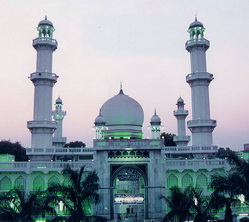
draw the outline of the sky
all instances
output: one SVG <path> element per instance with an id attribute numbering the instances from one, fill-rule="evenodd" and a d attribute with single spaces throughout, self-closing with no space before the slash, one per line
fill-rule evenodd
<path id="1" fill-rule="evenodd" d="M 107 100 L 118 93 L 122 81 L 124 93 L 137 100 L 143 108 L 145 115 L 143 129 L 144 137 L 150 137 L 150 132 L 147 127 L 155 107 L 164 127 L 163 132 L 177 134 L 177 123 L 173 113 L 176 108 L 176 102 L 180 95 L 186 102 L 185 108 L 190 111 L 187 120 L 191 120 L 191 92 L 190 87 L 186 82 L 186 77 L 190 72 L 190 55 L 185 49 L 185 42 L 189 39 L 188 28 L 196 14 L 206 29 L 204 37 L 210 41 L 210 47 L 207 53 L 207 71 L 213 74 L 214 78 L 209 87 L 210 96 L 211 118 L 217 120 L 217 126 L 213 132 L 214 144 L 223 147 L 229 147 L 235 150 L 242 150 L 245 143 L 249 143 L 249 43 L 249 1 L 243 0 L 108 0 L 0 0 L 0 30 L 0 140 L 19 141 L 24 147 L 29 147 L 31 143 L 31 135 L 27 127 L 27 121 L 33 120 L 34 87 L 28 76 L 36 70 L 36 52 L 32 45 L 32 40 L 38 37 L 37 27 L 39 22 L 47 15 L 49 20 L 53 22 L 55 28 L 54 37 L 58 42 L 58 47 L 53 56 L 53 72 L 57 74 L 59 78 L 53 89 L 53 102 L 60 95 L 64 104 L 63 109 L 68 112 L 63 122 L 63 135 L 70 141 L 80 140 L 86 143 L 88 147 L 92 147 L 92 141 L 95 136 L 92 126 L 101 106 Z M 188 129 L 186 134 L 191 135 Z"/>

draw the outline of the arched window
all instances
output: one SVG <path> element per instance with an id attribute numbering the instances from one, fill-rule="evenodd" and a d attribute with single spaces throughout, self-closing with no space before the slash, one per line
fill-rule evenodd
<path id="1" fill-rule="evenodd" d="M 55 176 L 52 176 L 48 181 L 48 187 L 49 185 L 55 183 L 53 184 L 57 183 L 56 184 L 60 183 L 59 179 Z"/>
<path id="2" fill-rule="evenodd" d="M 12 184 L 10 179 L 6 176 L 4 176 L 0 181 L 0 190 L 8 191 L 12 188 Z"/>
<path id="3" fill-rule="evenodd" d="M 171 174 L 167 179 L 167 188 L 172 188 L 170 187 L 178 186 L 178 179 L 175 175 Z"/>
<path id="4" fill-rule="evenodd" d="M 41 176 L 38 176 L 34 179 L 33 184 L 33 190 L 44 190 L 45 189 L 45 185 L 44 180 Z"/>
<path id="5" fill-rule="evenodd" d="M 191 176 L 187 173 L 188 174 L 185 174 L 182 178 L 182 187 L 186 187 L 190 185 L 193 185 L 193 180 Z"/>
<path id="6" fill-rule="evenodd" d="M 26 181 L 22 176 L 18 176 L 16 179 L 14 184 L 15 188 L 21 189 L 24 190 L 26 189 Z"/>
<path id="7" fill-rule="evenodd" d="M 199 174 L 196 180 L 196 186 L 203 187 L 207 186 L 207 177 L 202 173 L 200 174 Z"/>

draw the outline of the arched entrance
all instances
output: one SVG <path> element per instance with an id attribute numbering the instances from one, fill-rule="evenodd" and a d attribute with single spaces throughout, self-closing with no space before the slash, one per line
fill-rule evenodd
<path id="1" fill-rule="evenodd" d="M 147 197 L 145 188 L 147 184 L 145 173 L 137 166 L 128 166 L 123 166 L 118 168 L 114 173 L 112 177 L 112 184 L 113 190 L 112 195 L 113 217 L 116 221 L 121 222 L 125 221 L 126 222 L 136 222 L 143 221 L 146 217 L 146 201 Z"/>

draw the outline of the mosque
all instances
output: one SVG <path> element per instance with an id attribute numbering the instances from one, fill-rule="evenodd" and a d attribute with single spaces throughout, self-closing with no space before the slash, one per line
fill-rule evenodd
<path id="1" fill-rule="evenodd" d="M 39 188 L 45 190 L 51 182 L 64 182 L 61 172 L 65 165 L 69 164 L 76 169 L 85 164 L 87 171 L 97 170 L 100 180 L 100 187 L 101 203 L 86 210 L 90 214 L 94 214 L 105 217 L 111 221 L 161 221 L 166 213 L 166 203 L 159 199 L 159 195 L 167 195 L 169 188 L 176 185 L 184 188 L 191 184 L 201 187 L 208 193 L 207 186 L 210 180 L 210 175 L 228 170 L 230 166 L 223 160 L 215 157 L 219 147 L 213 144 L 212 132 L 216 126 L 216 120 L 211 119 L 210 115 L 209 94 L 209 85 L 213 79 L 213 74 L 207 72 L 206 65 L 206 51 L 209 47 L 209 41 L 204 38 L 205 29 L 202 23 L 196 20 L 190 24 L 188 31 L 190 36 L 185 45 L 186 49 L 190 54 L 191 62 L 191 73 L 186 76 L 186 81 L 191 88 L 192 102 L 192 119 L 186 123 L 191 132 L 191 137 L 186 134 L 186 125 L 185 120 L 188 114 L 184 107 L 184 101 L 181 97 L 176 101 L 177 109 L 172 113 L 176 117 L 178 133 L 173 139 L 178 146 L 166 147 L 160 137 L 160 131 L 162 127 L 159 115 L 155 112 L 151 119 L 149 128 L 151 132 L 151 139 L 143 138 L 142 127 L 144 123 L 144 115 L 142 106 L 134 99 L 126 95 L 121 85 L 118 94 L 104 102 L 97 117 L 93 120 L 96 137 L 93 142 L 93 147 L 63 148 L 67 138 L 62 136 L 62 124 L 66 113 L 63 109 L 63 103 L 61 97 L 56 100 L 54 112 L 52 109 L 52 97 L 53 87 L 57 80 L 58 76 L 52 72 L 52 59 L 53 53 L 57 48 L 57 42 L 53 37 L 54 25 L 46 18 L 38 23 L 38 37 L 33 40 L 33 46 L 37 53 L 36 71 L 29 76 L 34 86 L 34 107 L 33 120 L 27 122 L 27 126 L 31 133 L 31 147 L 25 150 L 30 159 L 28 162 L 13 162 L 13 157 L 9 155 L 1 157 L 0 168 L 0 191 L 5 191 L 17 186 L 23 186 L 28 192 Z M 239 214 L 247 211 L 242 207 L 234 210 Z M 60 206 L 58 210 L 63 214 L 64 209 Z M 190 141 L 192 145 L 188 145 Z"/>

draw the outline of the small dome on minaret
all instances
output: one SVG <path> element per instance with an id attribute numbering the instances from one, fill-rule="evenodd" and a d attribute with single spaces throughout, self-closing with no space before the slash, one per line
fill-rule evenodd
<path id="1" fill-rule="evenodd" d="M 62 104 L 62 100 L 59 96 L 56 100 L 56 104 Z"/>
<path id="2" fill-rule="evenodd" d="M 53 27 L 53 23 L 51 21 L 47 20 L 47 16 L 45 16 L 45 19 L 39 22 L 38 26 L 46 25 L 49 26 Z"/>
<path id="3" fill-rule="evenodd" d="M 160 118 L 156 113 L 156 108 L 153 117 L 152 115 L 151 122 L 150 120 L 151 125 L 160 125 L 161 123 L 161 119 Z"/>
<path id="4" fill-rule="evenodd" d="M 97 125 L 105 125 L 106 123 L 105 119 L 101 114 L 101 110 L 100 108 L 99 114 L 96 118 L 94 124 Z"/>
<path id="5" fill-rule="evenodd" d="M 203 24 L 197 20 L 197 17 L 195 17 L 195 21 L 190 24 L 189 28 L 198 27 L 203 27 L 204 28 Z"/>
<path id="6" fill-rule="evenodd" d="M 182 104 L 183 103 L 184 105 L 184 101 L 180 96 L 178 100 L 177 99 L 177 104 L 176 104 L 177 106 L 180 102 Z"/>

